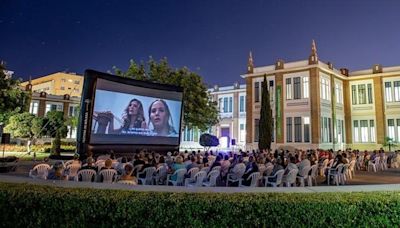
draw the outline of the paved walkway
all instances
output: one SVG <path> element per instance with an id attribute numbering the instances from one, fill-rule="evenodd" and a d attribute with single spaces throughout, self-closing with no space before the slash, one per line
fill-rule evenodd
<path id="1" fill-rule="evenodd" d="M 15 172 L 4 174 L 0 174 L 0 182 L 21 183 L 26 183 L 48 185 L 62 187 L 77 187 L 103 189 L 121 189 L 143 191 L 170 192 L 209 192 L 232 193 L 255 192 L 301 192 L 305 193 L 322 192 L 349 192 L 372 191 L 400 191 L 400 168 L 396 169 L 391 169 L 376 172 L 356 171 L 356 174 L 353 179 L 347 181 L 347 185 L 343 186 L 329 186 L 321 184 L 324 180 L 323 177 L 318 177 L 318 186 L 312 187 L 270 188 L 261 187 L 251 188 L 227 187 L 205 187 L 197 188 L 165 186 L 129 186 L 120 184 L 90 183 L 86 183 L 70 181 L 62 181 L 36 180 L 28 177 L 29 170 L 35 165 L 41 162 L 21 161 L 18 166 Z M 55 163 L 55 161 L 51 161 L 50 163 Z"/>
<path id="2" fill-rule="evenodd" d="M 327 192 L 360 192 L 383 191 L 400 191 L 400 184 L 369 185 L 357 185 L 335 186 L 326 186 L 304 187 L 290 187 L 292 188 L 284 187 L 275 188 L 269 187 L 249 187 L 245 188 L 233 187 L 185 187 L 163 186 L 132 186 L 114 183 L 113 184 L 80 182 L 68 181 L 62 181 L 42 180 L 19 176 L 4 174 L 0 174 L 0 182 L 15 183 L 24 183 L 44 185 L 69 188 L 82 188 L 105 189 L 115 189 L 128 190 L 143 191 L 166 192 L 177 192 L 200 193 L 206 192 L 229 193 L 245 193 L 268 192 L 295 193 L 304 193 Z"/>

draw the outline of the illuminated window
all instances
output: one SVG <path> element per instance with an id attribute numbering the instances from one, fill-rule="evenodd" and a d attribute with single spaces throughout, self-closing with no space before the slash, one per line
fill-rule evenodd
<path id="1" fill-rule="evenodd" d="M 309 98 L 309 79 L 308 77 L 304 77 L 302 78 L 303 82 L 303 98 Z"/>
<path id="2" fill-rule="evenodd" d="M 287 78 L 286 81 L 286 98 L 287 100 L 291 100 L 292 98 L 292 89 L 291 78 Z"/>

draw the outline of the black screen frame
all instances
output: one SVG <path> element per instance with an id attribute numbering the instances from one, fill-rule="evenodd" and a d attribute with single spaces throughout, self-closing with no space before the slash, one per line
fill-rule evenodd
<path id="1" fill-rule="evenodd" d="M 77 150 L 79 154 L 84 155 L 102 152 L 106 148 L 116 151 L 120 151 L 131 152 L 139 148 L 155 148 L 153 147 L 164 149 L 179 149 L 181 138 L 181 132 L 183 113 L 183 103 L 184 91 L 182 87 L 177 86 L 138 80 L 114 75 L 89 69 L 85 71 L 83 88 L 81 100 L 81 110 L 79 116 L 79 121 L 77 135 Z M 146 144 L 112 143 L 102 144 L 91 143 L 92 127 L 96 88 L 97 80 L 100 79 L 148 89 L 152 89 L 161 91 L 182 93 L 180 116 L 178 134 L 178 139 L 177 144 L 158 144 L 154 145 Z"/>

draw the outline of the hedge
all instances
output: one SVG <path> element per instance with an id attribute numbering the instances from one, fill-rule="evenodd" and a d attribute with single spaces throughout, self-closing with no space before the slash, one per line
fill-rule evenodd
<path id="1" fill-rule="evenodd" d="M 27 152 L 27 146 L 23 146 L 14 144 L 6 144 L 4 150 L 10 152 Z M 51 147 L 51 145 L 49 144 L 46 144 L 42 145 L 33 145 L 31 149 L 33 153 L 34 152 L 45 152 L 50 153 Z M 70 145 L 62 145 L 61 147 L 62 151 L 68 151 L 73 152 L 76 150 L 76 146 Z M 1 150 L 3 150 L 3 145 L 1 145 Z"/>
<path id="2" fill-rule="evenodd" d="M 135 227 L 326 227 L 371 227 L 400 227 L 400 192 L 337 193 L 243 193 L 237 194 L 215 193 L 176 193 L 142 192 L 123 190 L 108 190 L 73 188 L 64 188 L 26 184 L 18 184 L 0 183 L 0 206 L 1 226 L 8 227 Z"/>

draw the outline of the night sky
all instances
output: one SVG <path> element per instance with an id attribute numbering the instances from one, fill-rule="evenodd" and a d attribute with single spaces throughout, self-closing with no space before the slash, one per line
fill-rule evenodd
<path id="1" fill-rule="evenodd" d="M 181 67 L 185 66 L 201 75 L 208 85 L 232 85 L 235 81 L 244 82 L 239 75 L 245 72 L 249 50 L 253 52 L 254 61 L 256 66 L 273 64 L 279 57 L 287 61 L 303 60 L 308 58 L 312 39 L 316 40 L 320 60 L 333 62 L 336 68 L 346 67 L 352 70 L 366 69 L 377 63 L 387 66 L 400 65 L 400 1 L 338 0 L 290 0 L 285 1 L 271 0 L 267 1 L 223 0 L 143 0 L 138 1 L 94 0 L 45 1 L 41 0 L 0 0 L 0 59 L 6 61 L 8 69 L 15 71 L 15 76 L 25 79 L 38 77 L 59 71 L 68 71 L 82 74 L 85 69 L 90 68 L 102 71 L 112 70 L 113 65 L 125 70 L 131 58 L 137 61 L 147 60 L 150 55 L 157 60 L 165 56 L 173 67 Z"/>

